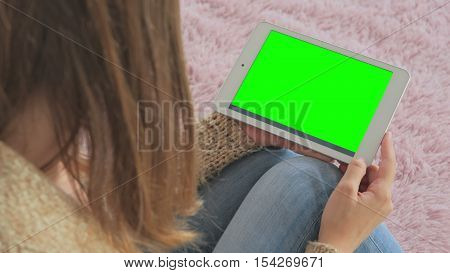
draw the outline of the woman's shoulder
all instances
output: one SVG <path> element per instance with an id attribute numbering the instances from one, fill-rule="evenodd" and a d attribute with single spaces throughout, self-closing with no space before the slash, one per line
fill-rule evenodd
<path id="1" fill-rule="evenodd" d="M 101 232 L 88 213 L 81 209 L 68 197 L 49 182 L 41 172 L 4 143 L 0 142 L 0 251 L 5 252 L 27 252 L 31 251 L 38 252 L 109 252 L 114 250 L 102 236 Z"/>

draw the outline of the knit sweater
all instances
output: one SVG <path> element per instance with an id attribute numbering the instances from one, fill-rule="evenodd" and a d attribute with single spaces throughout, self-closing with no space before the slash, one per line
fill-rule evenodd
<path id="1" fill-rule="evenodd" d="M 5 252 L 117 252 L 116 248 L 111 245 L 97 222 L 87 210 L 79 210 L 79 205 L 49 181 L 43 173 L 6 145 L 0 141 L 0 251 Z M 241 130 L 239 125 L 232 120 L 220 114 L 214 113 L 208 118 L 200 122 L 197 126 L 200 148 L 199 159 L 202 167 L 199 180 L 203 183 L 216 174 L 231 162 L 259 149 Z M 336 252 L 332 247 L 316 243 L 310 243 L 306 251 L 317 252 Z"/>

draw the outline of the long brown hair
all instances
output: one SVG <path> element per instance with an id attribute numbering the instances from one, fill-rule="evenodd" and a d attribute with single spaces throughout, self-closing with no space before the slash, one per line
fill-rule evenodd
<path id="1" fill-rule="evenodd" d="M 184 67 L 178 1 L 169 0 L 135 1 L 110 0 L 44 1 L 11 0 L 0 3 L 0 136 L 11 120 L 23 110 L 24 100 L 37 95 L 44 97 L 51 112 L 60 150 L 58 157 L 74 177 L 79 181 L 81 164 L 78 157 L 81 136 L 86 136 L 89 153 L 89 182 L 84 189 L 91 203 L 89 208 L 113 242 L 121 251 L 138 251 L 137 245 L 155 251 L 168 250 L 191 240 L 195 236 L 185 225 L 185 216 L 193 213 L 198 205 L 196 190 L 196 160 L 192 142 L 194 138 L 193 113 Z M 142 105 L 148 102 L 160 107 L 165 101 L 172 105 L 182 105 L 181 115 L 169 109 L 148 112 Z M 151 130 L 151 149 L 147 150 L 148 142 L 148 130 Z M 181 148 L 174 143 L 190 143 Z M 150 112 L 152 122 L 145 121 Z"/>

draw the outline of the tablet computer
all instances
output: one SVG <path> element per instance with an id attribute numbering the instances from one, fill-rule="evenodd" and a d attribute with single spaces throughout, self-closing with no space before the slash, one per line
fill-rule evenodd
<path id="1" fill-rule="evenodd" d="M 259 128 L 341 161 L 349 163 L 353 157 L 363 158 L 367 164 L 371 164 L 409 80 L 409 73 L 402 69 L 298 33 L 264 22 L 258 25 L 252 33 L 248 42 L 221 88 L 215 100 L 217 111 L 240 121 Z"/>

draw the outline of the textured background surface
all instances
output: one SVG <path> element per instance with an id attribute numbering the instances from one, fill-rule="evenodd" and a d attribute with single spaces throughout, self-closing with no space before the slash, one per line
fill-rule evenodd
<path id="1" fill-rule="evenodd" d="M 363 54 L 407 69 L 413 77 L 390 127 L 394 136 L 398 161 L 398 171 L 395 183 L 394 196 L 395 210 L 387 223 L 406 252 L 450 252 L 450 83 L 450 4 L 432 12 L 447 1 L 298 1 L 184 0 L 182 6 L 183 32 L 189 77 L 197 108 L 201 109 L 200 105 L 211 100 L 226 77 L 244 45 L 251 31 L 257 23 L 264 20 L 345 48 L 359 52 L 370 46 Z M 399 30 L 410 22 L 429 13 L 429 15 Z M 385 40 L 379 40 L 389 35 Z"/>

